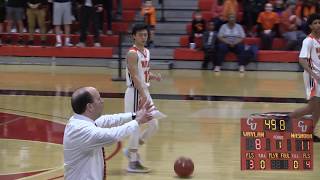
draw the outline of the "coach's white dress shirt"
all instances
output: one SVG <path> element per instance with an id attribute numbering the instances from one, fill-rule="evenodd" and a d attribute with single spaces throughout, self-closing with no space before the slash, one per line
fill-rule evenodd
<path id="1" fill-rule="evenodd" d="M 94 121 L 83 115 L 75 114 L 70 118 L 68 123 L 65 128 L 63 141 L 64 149 L 64 165 L 65 173 L 64 175 L 66 180 L 102 180 L 103 178 L 104 169 L 102 149 L 103 146 L 114 143 L 129 135 L 139 128 L 138 122 L 134 120 L 132 122 L 132 113 L 121 113 L 123 114 L 108 115 L 104 115 Z"/>

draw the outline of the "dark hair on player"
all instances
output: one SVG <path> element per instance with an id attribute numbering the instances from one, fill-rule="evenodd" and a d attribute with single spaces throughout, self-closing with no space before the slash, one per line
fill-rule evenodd
<path id="1" fill-rule="evenodd" d="M 132 33 L 130 34 L 134 35 L 139 31 L 144 30 L 148 30 L 148 25 L 143 23 L 138 23 L 140 24 L 135 24 L 132 29 Z"/>
<path id="2" fill-rule="evenodd" d="M 312 14 L 308 17 L 307 22 L 308 27 L 310 25 L 314 22 L 312 21 L 319 20 L 320 20 L 320 14 L 319 13 L 316 13 Z"/>

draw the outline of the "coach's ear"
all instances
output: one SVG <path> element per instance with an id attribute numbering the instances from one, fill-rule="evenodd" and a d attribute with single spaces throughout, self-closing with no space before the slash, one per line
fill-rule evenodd
<path id="1" fill-rule="evenodd" d="M 85 111 L 92 113 L 94 111 L 94 107 L 92 103 L 88 103 L 86 106 L 86 110 Z"/>

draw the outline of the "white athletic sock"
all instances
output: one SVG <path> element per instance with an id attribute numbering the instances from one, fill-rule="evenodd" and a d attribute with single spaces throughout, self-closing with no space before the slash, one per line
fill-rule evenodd
<path id="1" fill-rule="evenodd" d="M 62 35 L 58 34 L 57 33 L 56 38 L 57 43 L 61 43 L 62 41 L 61 40 L 61 36 Z"/>
<path id="2" fill-rule="evenodd" d="M 138 161 L 138 153 L 136 152 L 129 152 L 130 162 L 133 162 Z"/>
<path id="3" fill-rule="evenodd" d="M 65 40 L 65 44 L 68 44 L 70 41 L 70 37 L 66 37 Z"/>

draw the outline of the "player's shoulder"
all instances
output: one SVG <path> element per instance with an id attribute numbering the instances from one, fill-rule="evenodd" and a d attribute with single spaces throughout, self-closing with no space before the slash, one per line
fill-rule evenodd
<path id="1" fill-rule="evenodd" d="M 130 47 L 128 51 L 128 52 L 137 53 L 138 49 L 135 47 Z"/>
<path id="2" fill-rule="evenodd" d="M 308 35 L 303 41 L 304 44 L 309 44 L 313 42 L 315 38 L 311 35 Z"/>
<path id="3" fill-rule="evenodd" d="M 138 49 L 135 47 L 131 47 L 128 51 L 127 55 L 134 56 L 132 55 L 137 55 Z"/>

